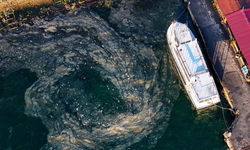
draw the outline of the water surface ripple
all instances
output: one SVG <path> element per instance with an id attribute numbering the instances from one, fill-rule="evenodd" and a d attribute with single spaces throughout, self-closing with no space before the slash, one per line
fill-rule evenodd
<path id="1" fill-rule="evenodd" d="M 147 40 L 135 40 L 144 37 L 140 34 L 129 37 L 125 37 L 112 28 L 109 24 L 95 13 L 84 9 L 73 10 L 65 16 L 59 16 L 49 23 L 42 20 L 34 21 L 34 26 L 27 25 L 18 30 L 7 35 L 0 40 L 3 49 L 9 49 L 9 52 L 6 51 L 5 55 L 13 55 L 10 58 L 14 64 L 9 69 L 5 69 L 6 73 L 22 68 L 28 68 L 37 73 L 38 80 L 30 87 L 25 91 L 25 99 L 26 103 L 25 114 L 31 116 L 40 117 L 43 123 L 47 128 L 49 132 L 47 137 L 48 143 L 41 149 L 123 149 L 139 141 L 144 138 L 148 138 L 148 146 L 150 147 L 155 145 L 157 141 L 163 134 L 168 124 L 173 101 L 177 99 L 179 91 L 179 85 L 176 81 L 176 77 L 170 68 L 167 55 L 164 50 L 163 45 L 160 52 L 156 52 L 157 48 L 150 46 L 150 42 L 147 41 L 153 40 L 152 45 L 164 44 L 165 37 L 161 35 L 151 34 L 151 39 Z M 126 16 L 122 21 L 126 22 L 133 19 Z M 142 25 L 134 21 L 136 27 Z M 138 20 L 142 22 L 146 20 Z"/>

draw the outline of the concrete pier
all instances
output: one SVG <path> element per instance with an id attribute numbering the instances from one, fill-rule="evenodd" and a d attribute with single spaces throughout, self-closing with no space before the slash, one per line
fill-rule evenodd
<path id="1" fill-rule="evenodd" d="M 226 29 L 221 23 L 221 20 L 217 11 L 213 6 L 213 0 L 185 0 L 187 3 L 190 2 L 189 6 L 189 10 L 195 22 L 194 24 L 197 28 L 198 32 L 202 33 L 202 38 L 204 41 L 206 46 L 205 50 L 209 56 L 212 64 L 223 87 L 227 97 L 229 103 L 232 108 L 236 108 L 239 112 L 231 126 L 228 131 L 225 131 L 224 135 L 225 141 L 228 145 L 229 149 L 234 150 L 234 149 L 239 150 L 246 149 L 250 148 L 250 85 L 246 81 L 240 67 L 236 57 L 233 49 L 230 45 L 230 35 Z"/>

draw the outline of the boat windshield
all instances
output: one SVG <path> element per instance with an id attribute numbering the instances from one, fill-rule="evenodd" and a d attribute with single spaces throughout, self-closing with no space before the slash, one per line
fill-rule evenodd
<path id="1" fill-rule="evenodd" d="M 175 26 L 178 26 L 178 28 L 175 28 L 175 34 L 178 41 L 178 43 L 181 43 L 182 44 L 190 42 L 194 40 L 192 37 L 188 28 L 186 25 L 187 24 L 178 24 Z"/>

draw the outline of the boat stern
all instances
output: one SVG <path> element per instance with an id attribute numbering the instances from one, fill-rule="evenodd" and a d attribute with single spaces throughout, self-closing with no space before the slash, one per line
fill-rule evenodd
<path id="1" fill-rule="evenodd" d="M 198 101 L 198 102 L 195 106 L 197 110 L 212 106 L 213 105 L 214 105 L 220 102 L 220 98 L 219 95 L 214 95 L 214 96 L 201 100 Z"/>

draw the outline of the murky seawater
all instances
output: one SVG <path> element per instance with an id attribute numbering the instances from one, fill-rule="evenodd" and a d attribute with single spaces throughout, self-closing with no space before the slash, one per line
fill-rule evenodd
<path id="1" fill-rule="evenodd" d="M 219 108 L 215 107 L 199 112 L 195 111 L 182 88 L 171 62 L 165 40 L 165 32 L 171 21 L 182 13 L 184 7 L 181 1 L 166 0 L 155 3 L 149 2 L 137 3 L 133 8 L 130 3 L 121 3 L 123 9 L 104 10 L 110 12 L 102 16 L 103 11 L 97 11 L 104 20 L 94 13 L 85 10 L 73 11 L 69 17 L 61 17 L 50 23 L 38 21 L 28 30 L 22 29 L 6 36 L 0 41 L 3 45 L 2 50 L 8 46 L 9 52 L 2 55 L 11 56 L 13 64 L 9 64 L 9 68 L 19 71 L 11 71 L 2 67 L 0 72 L 11 72 L 6 76 L 0 78 L 0 108 L 1 116 L 0 149 L 77 149 L 226 149 L 222 134 L 226 129 L 222 112 Z M 131 11 L 132 7 L 140 16 L 144 12 L 145 17 L 133 18 Z M 183 22 L 190 21 L 188 14 L 184 13 L 178 20 Z M 226 119 L 230 118 L 225 111 Z M 107 14 L 113 16 L 108 19 Z M 28 68 L 19 70 L 18 68 Z"/>

